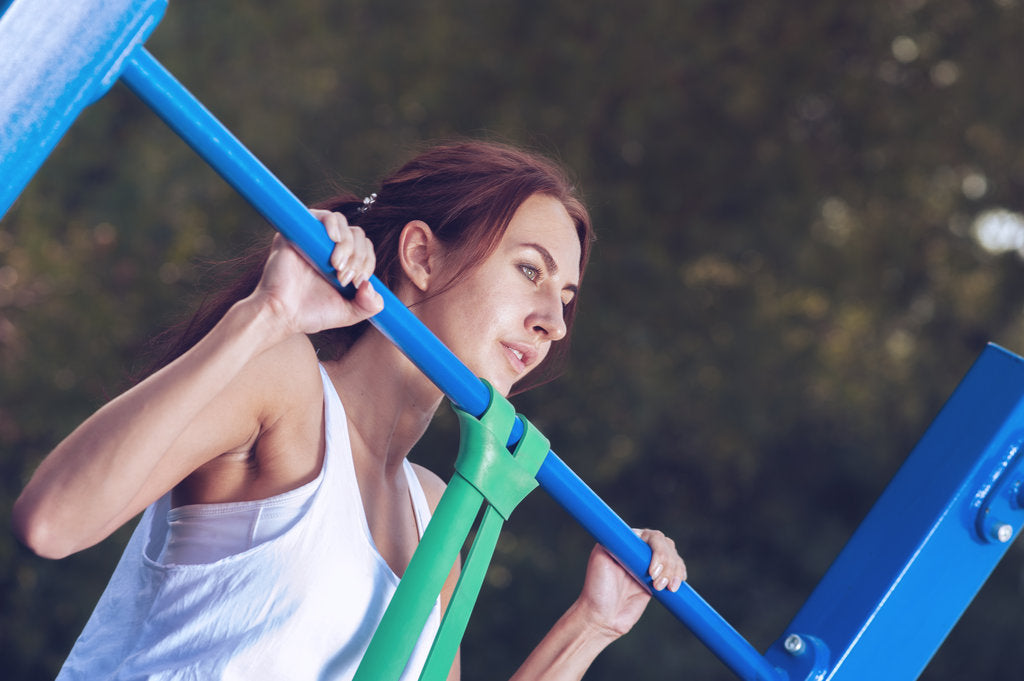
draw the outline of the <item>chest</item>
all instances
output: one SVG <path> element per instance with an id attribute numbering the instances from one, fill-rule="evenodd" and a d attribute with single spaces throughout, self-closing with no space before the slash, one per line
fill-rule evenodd
<path id="1" fill-rule="evenodd" d="M 420 530 L 408 480 L 403 472 L 387 478 L 366 472 L 360 473 L 357 465 L 357 477 L 360 495 L 367 526 L 376 550 L 396 575 L 402 576 L 419 542 Z"/>

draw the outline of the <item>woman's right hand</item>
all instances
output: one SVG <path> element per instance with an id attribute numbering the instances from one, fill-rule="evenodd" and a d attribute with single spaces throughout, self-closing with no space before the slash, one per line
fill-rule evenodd
<path id="1" fill-rule="evenodd" d="M 337 273 L 338 281 L 343 285 L 353 284 L 357 289 L 355 297 L 350 301 L 339 295 L 337 290 L 290 244 L 280 234 L 276 236 L 261 279 L 252 296 L 268 304 L 289 333 L 311 334 L 327 329 L 353 325 L 374 315 L 383 308 L 383 299 L 372 287 L 369 281 L 374 272 L 376 262 L 372 244 L 359 227 L 350 225 L 342 213 L 314 209 L 310 212 L 323 224 L 327 234 L 335 244 L 330 260 Z"/>

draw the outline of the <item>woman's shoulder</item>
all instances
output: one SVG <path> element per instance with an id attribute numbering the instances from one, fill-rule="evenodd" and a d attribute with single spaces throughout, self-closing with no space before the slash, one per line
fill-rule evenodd
<path id="1" fill-rule="evenodd" d="M 314 347 L 306 336 L 296 335 L 265 351 L 247 368 L 245 381 L 250 384 L 254 393 L 259 395 L 257 408 L 261 437 L 272 436 L 278 443 L 293 437 L 319 440 L 322 430 L 324 388 L 318 358 Z"/>
<path id="2" fill-rule="evenodd" d="M 237 423 L 235 444 L 190 473 L 175 489 L 183 503 L 207 503 L 269 497 L 295 488 L 316 477 L 321 463 L 322 402 L 323 393 L 315 351 L 305 337 L 299 336 L 281 342 L 252 359 L 199 418 L 199 425 L 191 436 L 195 446 L 200 446 L 205 434 L 218 432 L 227 423 Z"/>
<path id="3" fill-rule="evenodd" d="M 312 344 L 306 336 L 296 335 L 279 343 L 262 353 L 247 367 L 245 380 L 262 385 L 261 391 L 270 401 L 275 402 L 286 408 L 295 405 L 294 400 L 302 395 L 317 397 L 322 393 L 322 384 L 316 352 Z"/>
<path id="4" fill-rule="evenodd" d="M 410 462 L 423 490 L 425 496 L 432 513 L 436 508 L 438 503 L 446 488 L 446 484 L 438 475 L 421 465 Z"/>

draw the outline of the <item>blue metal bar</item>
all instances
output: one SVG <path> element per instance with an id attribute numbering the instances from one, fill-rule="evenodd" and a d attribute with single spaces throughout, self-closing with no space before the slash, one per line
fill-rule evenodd
<path id="1" fill-rule="evenodd" d="M 634 575 L 650 586 L 651 580 L 646 574 L 651 558 L 651 550 L 613 510 L 609 507 L 553 452 L 549 452 L 537 476 L 540 485 Z M 685 582 L 677 592 L 651 590 L 653 597 L 661 603 L 732 670 L 742 679 L 750 681 L 778 681 L 790 678 L 787 674 L 771 664 L 744 638 Z"/>
<path id="2" fill-rule="evenodd" d="M 311 216 L 305 206 L 141 45 L 128 58 L 121 79 L 292 243 L 331 281 L 337 285 L 329 258 L 333 246 L 319 222 Z M 384 310 L 370 320 L 460 408 L 478 417 L 487 408 L 488 392 L 479 379 L 375 277 L 370 282 L 384 298 Z M 605 503 L 562 463 L 554 453 L 550 451 L 536 478 L 542 487 L 641 581 L 651 584 L 646 574 L 652 550 Z M 750 681 L 778 681 L 788 677 L 774 667 L 685 583 L 678 592 L 654 591 L 655 597 L 680 619 L 741 678 Z M 518 441 L 523 429 L 519 421 L 510 443 Z M 354 294 L 350 286 L 338 289 L 347 296 Z"/>
<path id="3" fill-rule="evenodd" d="M 19 0 L 0 4 L 0 157 L 0 216 L 3 216 L 84 108 L 107 92 L 117 77 L 123 57 L 145 40 L 164 14 L 168 0 Z"/>
<path id="4" fill-rule="evenodd" d="M 168 125 L 192 147 L 298 249 L 345 296 L 350 298 L 355 294 L 352 286 L 340 287 L 329 258 L 334 245 L 325 234 L 322 226 L 299 200 L 141 45 L 127 60 L 121 80 L 163 118 Z M 408 355 L 408 348 L 419 348 L 411 358 L 424 373 L 463 409 L 475 415 L 482 414 L 488 403 L 488 392 L 476 377 L 463 366 L 451 351 L 423 326 L 419 321 L 376 277 L 371 277 L 372 286 L 384 297 L 384 309 L 370 321 Z"/>
<path id="5" fill-rule="evenodd" d="M 800 639 L 821 641 L 832 655 L 823 678 L 829 681 L 904 681 L 918 677 L 1024 525 L 1024 359 L 993 345 L 988 345 L 971 368 L 778 642 L 768 650 L 765 657 L 784 669 L 800 663 Z"/>

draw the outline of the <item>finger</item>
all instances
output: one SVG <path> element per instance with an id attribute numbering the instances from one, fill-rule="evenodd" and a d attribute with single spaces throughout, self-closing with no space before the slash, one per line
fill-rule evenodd
<path id="1" fill-rule="evenodd" d="M 666 536 L 661 531 L 647 529 L 640 532 L 640 536 L 651 547 L 652 555 L 649 567 L 649 574 L 652 580 L 652 588 L 659 591 L 669 587 L 678 588 L 682 573 L 682 562 L 676 551 L 674 541 Z"/>
<path id="2" fill-rule="evenodd" d="M 363 264 L 365 259 L 365 239 L 360 228 L 356 227 L 350 227 L 349 230 L 351 238 L 351 251 L 349 255 L 347 267 L 352 276 L 351 282 L 357 289 L 366 278 Z"/>
<path id="3" fill-rule="evenodd" d="M 688 575 L 685 563 L 680 558 L 680 565 L 677 571 L 675 578 L 671 580 L 669 587 L 671 591 L 676 592 L 688 578 Z"/>
<path id="4" fill-rule="evenodd" d="M 372 243 L 366 237 L 361 228 L 352 226 L 353 238 L 353 252 L 350 262 L 350 266 L 354 273 L 353 284 L 357 287 L 373 275 L 375 266 L 375 257 Z"/>
<path id="5" fill-rule="evenodd" d="M 668 562 L 664 571 L 664 575 L 668 580 L 667 588 L 673 592 L 678 591 L 682 584 L 687 578 L 687 571 L 685 563 L 681 557 L 676 554 Z"/>
<path id="6" fill-rule="evenodd" d="M 633 528 L 633 532 L 644 541 L 648 544 L 652 551 L 651 561 L 648 566 L 648 574 L 654 581 L 660 576 L 664 569 L 664 564 L 658 560 L 658 556 L 655 547 L 651 546 L 652 531 L 647 529 L 641 529 Z"/>
<path id="7" fill-rule="evenodd" d="M 348 228 L 348 222 L 344 215 L 337 212 L 315 209 L 311 209 L 311 213 L 324 225 L 325 230 L 330 238 L 336 242 L 342 237 L 342 233 Z"/>
<path id="8" fill-rule="evenodd" d="M 345 286 L 354 280 L 355 274 L 351 264 L 352 256 L 352 243 L 342 243 L 336 245 L 332 252 L 330 261 L 337 274 L 337 279 L 342 286 Z"/>
<path id="9" fill-rule="evenodd" d="M 367 238 L 364 239 L 365 249 L 363 255 L 363 269 L 366 274 L 367 279 L 375 274 L 376 266 L 376 257 L 373 243 Z"/>
<path id="10" fill-rule="evenodd" d="M 663 578 L 667 580 L 666 587 L 673 592 L 678 591 L 682 584 L 687 578 L 687 569 L 685 563 L 675 550 L 673 541 L 673 546 L 671 555 L 666 557 L 665 562 L 665 567 L 662 574 Z"/>
<path id="11" fill-rule="evenodd" d="M 310 209 L 311 214 L 319 220 L 323 226 L 327 235 L 335 243 L 330 259 L 331 266 L 336 270 L 340 282 L 344 285 L 351 281 L 351 277 L 347 277 L 347 261 L 351 258 L 352 238 L 347 220 L 343 214 L 319 209 Z"/>
<path id="12" fill-rule="evenodd" d="M 353 303 L 369 317 L 375 315 L 383 309 L 384 303 L 382 296 L 376 291 L 368 280 L 364 280 L 357 288 L 356 296 L 353 299 Z"/>
<path id="13" fill-rule="evenodd" d="M 356 271 L 353 265 L 353 257 L 356 246 L 356 241 L 351 229 L 346 225 L 340 226 L 335 246 L 332 252 L 330 261 L 332 266 L 337 272 L 339 281 L 343 286 L 349 284 L 354 279 Z"/>

